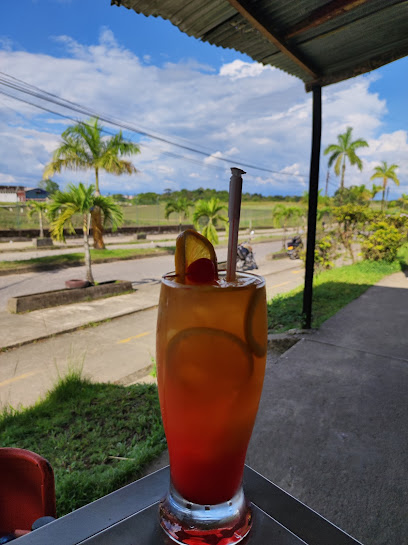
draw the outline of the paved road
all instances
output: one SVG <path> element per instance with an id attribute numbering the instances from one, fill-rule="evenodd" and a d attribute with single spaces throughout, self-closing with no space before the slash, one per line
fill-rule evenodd
<path id="1" fill-rule="evenodd" d="M 83 240 L 76 238 L 67 241 L 66 245 L 55 243 L 53 247 L 48 249 L 34 249 L 31 241 L 23 242 L 0 243 L 0 261 L 4 261 L 27 260 L 40 257 L 62 255 L 79 252 L 83 252 Z M 149 234 L 145 242 L 137 241 L 134 236 L 125 235 L 121 235 L 105 237 L 106 249 L 138 249 L 149 248 L 159 246 L 174 246 L 177 233 L 165 233 L 163 234 Z M 257 236 L 281 236 L 284 232 L 279 229 L 268 229 L 255 232 Z M 223 236 L 219 235 L 220 244 L 227 243 L 227 239 Z M 246 234 L 240 232 L 240 240 L 244 240 Z M 89 241 L 92 247 L 92 240 Z"/>
<path id="2" fill-rule="evenodd" d="M 151 309 L 113 320 L 94 327 L 60 335 L 13 349 L 0 354 L 0 407 L 9 404 L 13 406 L 32 404 L 52 386 L 59 374 L 63 376 L 70 367 L 83 367 L 83 373 L 94 380 L 115 382 L 129 384 L 148 374 L 155 352 L 155 333 L 157 310 Z M 261 254 L 265 255 L 271 251 L 269 243 L 257 247 L 257 255 L 260 265 L 259 273 L 265 275 L 269 297 L 293 288 L 303 282 L 303 268 L 299 261 L 282 260 L 272 264 L 261 259 Z M 155 279 L 160 277 L 163 271 L 170 268 L 172 256 L 142 260 L 150 262 L 151 278 Z M 136 262 L 124 262 L 123 265 L 131 265 L 134 280 L 138 275 L 143 276 L 143 271 L 135 269 Z"/>
<path id="3" fill-rule="evenodd" d="M 85 278 L 85 266 L 72 268 L 4 276 L 0 276 L 0 310 L 4 310 L 10 297 L 65 288 L 65 280 L 76 278 Z M 121 261 L 110 263 L 93 265 L 92 269 L 94 274 L 95 281 L 100 282 L 114 279 L 129 280 L 135 284 L 157 282 L 159 281 L 164 272 L 174 269 L 174 256 L 164 256 L 152 257 L 135 260 Z M 253 245 L 256 259 L 259 265 L 263 263 L 267 255 L 278 250 L 282 246 L 280 241 L 261 243 Z M 222 249 L 217 252 L 219 261 L 226 260 L 226 249 Z"/>

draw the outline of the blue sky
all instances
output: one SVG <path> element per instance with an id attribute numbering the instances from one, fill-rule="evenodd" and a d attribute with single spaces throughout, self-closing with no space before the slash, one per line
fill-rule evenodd
<path id="1" fill-rule="evenodd" d="M 101 114 L 127 122 L 152 134 L 205 151 L 207 156 L 199 155 L 133 132 L 125 132 L 125 136 L 140 144 L 142 153 L 132 158 L 139 174 L 119 178 L 102 174 L 101 186 L 104 193 L 120 192 L 134 194 L 143 191 L 203 187 L 228 188 L 229 164 L 217 160 L 217 156 L 230 157 L 252 165 L 265 168 L 272 173 L 248 167 L 245 182 L 245 190 L 267 194 L 300 194 L 306 189 L 309 164 L 311 119 L 311 95 L 305 93 L 302 82 L 276 69 L 262 66 L 236 52 L 215 47 L 186 36 L 168 22 L 154 17 L 147 18 L 124 8 L 110 5 L 110 0 L 25 0 L 0 3 L 0 70 L 27 83 L 92 109 Z M 370 73 L 323 89 L 323 124 L 322 147 L 335 142 L 337 134 L 352 125 L 354 136 L 365 138 L 370 145 L 360 153 L 364 166 L 363 172 L 347 167 L 346 185 L 365 183 L 370 186 L 373 169 L 381 160 L 399 164 L 400 188 L 391 187 L 390 198 L 408 191 L 408 158 L 406 91 L 407 58 Z M 59 140 L 59 135 L 71 122 L 0 94 L 0 184 L 36 185 Z M 92 183 L 92 172 L 65 172 L 53 178 L 63 187 L 68 181 Z M 324 188 L 327 170 L 327 158 L 322 156 L 321 183 Z M 338 181 L 332 172 L 330 179 L 330 194 L 335 191 Z M 60 111 L 81 120 L 87 118 L 60 108 Z M 105 125 L 110 132 L 117 132 L 117 127 Z"/>

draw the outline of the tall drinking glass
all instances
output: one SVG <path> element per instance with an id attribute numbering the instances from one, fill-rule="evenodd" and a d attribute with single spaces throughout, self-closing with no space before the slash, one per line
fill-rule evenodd
<path id="1" fill-rule="evenodd" d="M 242 480 L 245 458 L 257 411 L 262 389 L 265 368 L 267 335 L 265 279 L 252 274 L 238 273 L 236 281 L 228 284 L 223 273 L 214 285 L 188 285 L 175 282 L 175 275 L 167 275 L 162 279 L 157 328 L 157 374 L 161 411 L 169 450 L 171 479 L 169 491 L 160 507 L 160 522 L 167 534 L 177 543 L 223 545 L 239 542 L 251 528 L 251 510 L 242 490 Z"/>

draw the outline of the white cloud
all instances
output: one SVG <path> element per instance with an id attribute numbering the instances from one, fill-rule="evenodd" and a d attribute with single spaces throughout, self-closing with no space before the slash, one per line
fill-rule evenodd
<path id="1" fill-rule="evenodd" d="M 11 39 L 9 37 L 5 36 L 0 36 L 0 49 L 4 50 L 5 51 L 11 51 L 12 49 L 13 43 Z"/>
<path id="2" fill-rule="evenodd" d="M 227 76 L 233 80 L 250 77 L 254 77 L 259 76 L 262 72 L 267 71 L 275 70 L 273 67 L 251 62 L 246 62 L 237 59 L 230 63 L 224 64 L 221 68 L 219 72 L 220 76 Z"/>
<path id="3" fill-rule="evenodd" d="M 146 56 L 142 59 L 121 45 L 109 29 L 102 28 L 98 44 L 84 45 L 67 36 L 57 38 L 63 52 L 60 58 L 17 50 L 0 50 L 0 63 L 3 71 L 57 95 L 131 124 L 140 129 L 204 151 L 202 155 L 142 136 L 132 135 L 141 145 L 141 153 L 132 159 L 140 173 L 130 176 L 117 177 L 101 173 L 101 188 L 111 192 L 161 191 L 167 187 L 195 187 L 200 186 L 228 188 L 229 176 L 228 164 L 216 159 L 221 156 L 231 157 L 231 166 L 240 161 L 293 176 L 269 173 L 247 168 L 244 190 L 285 193 L 302 192 L 309 169 L 311 138 L 311 95 L 305 93 L 302 82 L 276 69 L 238 59 L 221 67 L 218 73 L 211 67 L 202 65 L 193 60 L 154 66 Z M 363 175 L 353 168 L 347 168 L 346 184 L 367 182 L 372 162 L 382 160 L 401 164 L 400 173 L 406 175 L 407 135 L 405 130 L 381 135 L 382 122 L 387 110 L 386 101 L 370 91 L 371 77 L 362 77 L 323 89 L 323 120 L 322 151 L 328 144 L 336 142 L 338 133 L 352 125 L 354 138 L 363 137 L 369 141 L 370 148 L 361 152 L 365 165 Z M 69 122 L 58 119 L 33 108 L 0 96 L 0 175 L 16 184 L 35 185 L 59 140 L 59 136 Z M 93 182 L 93 172 L 81 173 L 64 172 L 54 178 L 62 185 L 69 181 Z M 327 157 L 322 157 L 322 181 L 326 173 Z M 119 130 L 109 126 L 110 131 Z"/>

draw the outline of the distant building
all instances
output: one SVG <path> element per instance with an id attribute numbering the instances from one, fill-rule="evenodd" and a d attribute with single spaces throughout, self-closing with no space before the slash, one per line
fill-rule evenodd
<path id="1" fill-rule="evenodd" d="M 12 186 L 0 185 L 0 202 L 15 203 L 21 202 L 25 202 L 26 198 L 25 188 L 21 186 Z"/>
<path id="2" fill-rule="evenodd" d="M 13 203 L 18 203 L 25 202 L 30 200 L 43 201 L 47 200 L 48 196 L 49 196 L 48 192 L 43 189 L 39 188 L 34 188 L 19 186 L 12 186 L 0 185 L 0 202 Z"/>
<path id="3" fill-rule="evenodd" d="M 48 192 L 41 188 L 25 188 L 25 200 L 45 201 L 48 197 L 49 196 Z"/>

